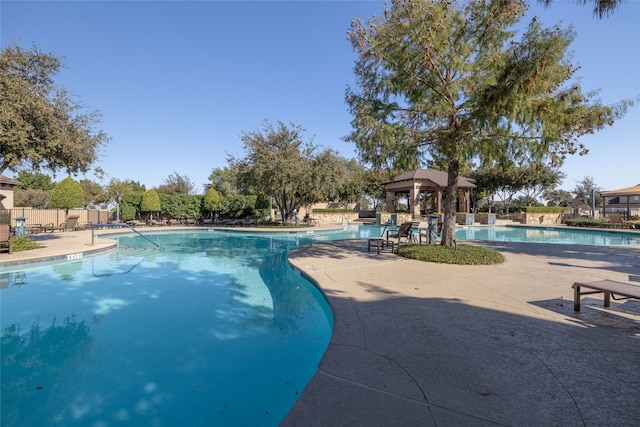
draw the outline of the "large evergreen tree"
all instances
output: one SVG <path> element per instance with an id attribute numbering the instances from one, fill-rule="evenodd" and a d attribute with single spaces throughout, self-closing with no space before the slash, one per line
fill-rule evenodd
<path id="1" fill-rule="evenodd" d="M 614 13 L 625 0 L 571 0 L 575 3 L 586 5 L 593 5 L 593 13 L 597 18 L 601 19 L 609 16 Z M 552 6 L 553 0 L 538 0 L 547 6 Z"/>
<path id="2" fill-rule="evenodd" d="M 348 88 L 346 99 L 353 116 L 353 131 L 346 139 L 355 142 L 363 161 L 376 165 L 389 165 L 402 168 L 424 164 L 430 155 L 444 158 L 448 172 L 448 195 L 456 195 L 460 165 L 478 157 L 480 163 L 510 158 L 520 163 L 547 160 L 559 165 L 566 155 L 587 152 L 578 138 L 612 124 L 627 108 L 626 101 L 615 106 L 603 106 L 589 94 L 584 94 L 578 84 L 568 84 L 576 69 L 566 58 L 568 48 L 574 37 L 572 29 L 544 28 L 535 18 L 516 41 L 516 26 L 525 14 L 526 4 L 523 0 L 472 0 L 468 1 L 394 0 L 381 16 L 365 21 L 353 20 L 349 38 L 358 56 L 354 69 L 357 89 Z M 442 245 L 453 246 L 455 224 L 456 196 L 446 198 Z"/>

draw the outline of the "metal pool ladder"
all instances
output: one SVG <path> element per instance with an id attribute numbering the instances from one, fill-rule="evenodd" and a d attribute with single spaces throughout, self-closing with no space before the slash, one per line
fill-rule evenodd
<path id="1" fill-rule="evenodd" d="M 94 244 L 94 232 L 97 227 L 126 227 L 128 228 L 155 246 L 156 249 L 160 250 L 164 249 L 161 246 L 141 233 L 133 227 L 127 224 L 123 223 L 119 223 L 117 224 L 92 224 L 92 235 L 91 246 L 95 245 Z"/>

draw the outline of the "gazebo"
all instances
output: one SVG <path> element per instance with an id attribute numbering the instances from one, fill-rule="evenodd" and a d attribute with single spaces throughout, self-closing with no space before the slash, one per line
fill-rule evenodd
<path id="1" fill-rule="evenodd" d="M 448 176 L 447 172 L 427 169 L 417 169 L 415 170 L 403 173 L 391 181 L 384 182 L 386 189 L 386 204 L 388 212 L 396 212 L 396 203 L 399 194 L 408 194 L 408 212 L 412 213 L 414 217 L 421 217 L 420 202 L 424 194 L 431 194 L 431 212 L 442 212 L 442 195 L 447 189 Z M 472 179 L 464 177 L 458 177 L 458 212 L 470 212 L 470 190 L 476 187 Z"/>
<path id="2" fill-rule="evenodd" d="M 631 206 L 632 204 L 640 206 L 640 183 L 638 185 L 621 189 L 615 190 L 599 192 L 602 198 L 603 216 L 606 216 L 606 212 L 605 210 L 608 198 L 618 198 L 618 204 L 625 204 L 626 202 L 627 219 L 629 219 L 631 215 Z"/>

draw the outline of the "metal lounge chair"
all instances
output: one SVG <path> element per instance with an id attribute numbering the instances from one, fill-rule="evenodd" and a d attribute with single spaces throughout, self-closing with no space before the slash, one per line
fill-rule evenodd
<path id="1" fill-rule="evenodd" d="M 412 240 L 413 236 L 411 229 L 414 223 L 410 222 L 404 222 L 397 231 L 393 230 L 387 230 L 386 237 L 387 243 L 392 239 L 397 239 L 396 245 L 399 246 L 402 242 L 403 237 L 406 241 Z"/>
<path id="2" fill-rule="evenodd" d="M 64 231 L 71 230 L 75 230 L 79 228 L 77 224 L 79 217 L 79 215 L 71 215 L 67 217 L 66 221 L 57 226 L 52 223 L 46 224 L 44 228 L 45 232 L 50 231 L 52 232 L 57 230 Z"/>

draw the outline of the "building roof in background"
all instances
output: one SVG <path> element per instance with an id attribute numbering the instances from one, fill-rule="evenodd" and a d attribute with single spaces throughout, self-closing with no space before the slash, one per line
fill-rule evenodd
<path id="1" fill-rule="evenodd" d="M 620 189 L 616 190 L 606 191 L 599 192 L 601 196 L 611 197 L 622 196 L 640 196 L 640 184 L 634 186 Z"/>
<path id="2" fill-rule="evenodd" d="M 22 182 L 19 181 L 5 176 L 4 175 L 0 175 L 0 184 L 5 185 L 13 186 L 17 186 L 22 185 Z"/>

